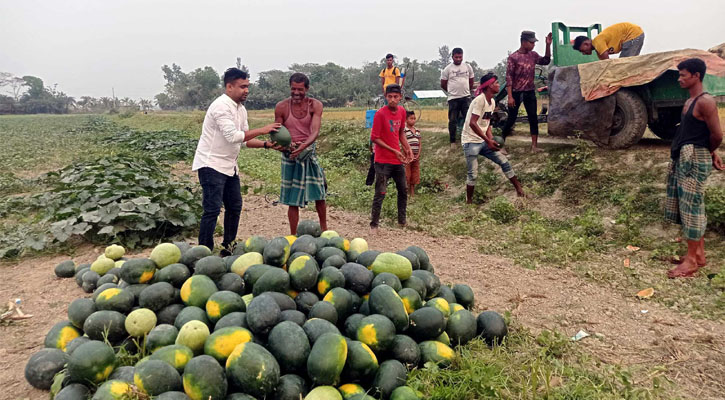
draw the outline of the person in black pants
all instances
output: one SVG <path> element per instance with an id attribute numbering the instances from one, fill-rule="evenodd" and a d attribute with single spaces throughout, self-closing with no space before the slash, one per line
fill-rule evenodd
<path id="1" fill-rule="evenodd" d="M 538 127 L 537 104 L 534 79 L 536 65 L 546 65 L 550 64 L 552 37 L 552 33 L 548 34 L 546 38 L 546 54 L 542 57 L 533 50 L 537 39 L 533 31 L 522 31 L 520 39 L 520 48 L 509 55 L 507 63 L 506 82 L 506 89 L 508 96 L 508 118 L 501 133 L 504 138 L 510 135 L 518 114 L 519 106 L 523 103 L 527 113 L 532 141 L 531 151 L 536 152 L 540 151 L 537 146 L 538 140 Z"/>
<path id="2" fill-rule="evenodd" d="M 447 92 L 447 100 L 449 108 L 448 117 L 449 122 L 448 127 L 450 139 L 451 149 L 455 149 L 456 136 L 458 124 L 463 122 L 467 115 L 470 97 L 474 81 L 474 75 L 473 70 L 470 64 L 463 62 L 463 50 L 460 48 L 454 48 L 451 55 L 452 63 L 447 65 L 441 73 L 440 80 L 440 87 Z"/>

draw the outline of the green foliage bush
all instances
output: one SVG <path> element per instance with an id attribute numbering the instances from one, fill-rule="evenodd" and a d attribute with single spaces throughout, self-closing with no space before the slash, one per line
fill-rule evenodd
<path id="1" fill-rule="evenodd" d="M 514 221 L 519 217 L 519 212 L 514 205 L 509 202 L 504 196 L 499 196 L 494 199 L 490 204 L 488 208 L 488 213 L 491 217 L 491 218 L 500 223 L 503 224 L 509 223 Z"/>
<path id="2" fill-rule="evenodd" d="M 706 192 L 705 205 L 708 222 L 708 228 L 721 233 L 725 233 L 725 187 L 721 186 L 710 186 Z"/>

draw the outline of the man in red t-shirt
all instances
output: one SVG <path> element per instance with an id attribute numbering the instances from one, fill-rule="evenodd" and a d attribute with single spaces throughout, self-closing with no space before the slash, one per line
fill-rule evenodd
<path id="1" fill-rule="evenodd" d="M 389 84 L 385 90 L 385 96 L 388 104 L 376 112 L 371 133 L 371 140 L 375 146 L 374 166 L 375 170 L 375 194 L 373 199 L 370 228 L 373 232 L 377 231 L 383 201 L 386 194 L 387 183 L 390 178 L 394 180 L 398 193 L 397 199 L 398 215 L 398 224 L 405 227 L 406 221 L 407 192 L 406 188 L 407 184 L 404 165 L 413 158 L 412 151 L 407 141 L 404 131 L 406 116 L 406 110 L 398 105 L 401 99 L 401 87 L 397 84 Z M 400 151 L 402 143 L 403 152 Z"/>

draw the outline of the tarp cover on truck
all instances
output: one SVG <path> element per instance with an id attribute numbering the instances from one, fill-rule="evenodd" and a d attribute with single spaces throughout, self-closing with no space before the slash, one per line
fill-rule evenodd
<path id="1" fill-rule="evenodd" d="M 649 54 L 632 57 L 612 59 L 578 65 L 580 79 L 581 93 L 585 100 L 590 101 L 609 96 L 621 88 L 641 85 L 651 82 L 667 70 L 677 70 L 678 63 L 686 59 L 695 57 L 704 60 L 707 66 L 707 74 L 725 78 L 725 60 L 713 52 L 702 50 L 687 49 Z"/>

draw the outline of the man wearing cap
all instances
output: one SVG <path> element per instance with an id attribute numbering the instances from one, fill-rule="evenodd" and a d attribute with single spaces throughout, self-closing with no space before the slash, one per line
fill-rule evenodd
<path id="1" fill-rule="evenodd" d="M 381 71 L 379 75 L 381 79 L 382 91 L 384 97 L 385 95 L 385 90 L 388 85 L 393 84 L 400 84 L 401 74 L 399 68 L 394 66 L 394 55 L 390 53 L 386 55 L 386 68 Z"/>
<path id="2" fill-rule="evenodd" d="M 549 65 L 551 55 L 552 33 L 548 34 L 546 38 L 546 49 L 545 56 L 541 57 L 537 52 L 533 51 L 535 44 L 538 40 L 533 31 L 522 31 L 520 39 L 520 48 L 515 52 L 509 55 L 507 64 L 506 77 L 506 88 L 508 96 L 508 118 L 502 131 L 504 139 L 510 134 L 517 118 L 519 108 L 522 102 L 526 110 L 530 128 L 532 140 L 531 152 L 538 152 L 538 130 L 537 101 L 535 91 L 534 77 L 536 65 Z"/>
<path id="3" fill-rule="evenodd" d="M 575 40 L 573 46 L 574 49 L 586 55 L 590 55 L 595 50 L 600 60 L 608 59 L 610 55 L 620 53 L 619 58 L 636 56 L 640 54 L 644 40 L 644 32 L 640 26 L 627 22 L 623 22 L 608 27 L 604 30 L 592 40 L 585 36 L 578 36 Z"/>
<path id="4" fill-rule="evenodd" d="M 500 88 L 497 80 L 497 76 L 490 72 L 481 77 L 479 89 L 481 93 L 472 102 L 468 110 L 461 138 L 467 168 L 466 191 L 466 204 L 472 204 L 478 172 L 478 156 L 484 156 L 498 165 L 514 187 L 519 197 L 526 196 L 507 158 L 499 150 L 499 144 L 494 141 L 490 123 L 492 114 L 495 108 L 494 97 Z"/>

